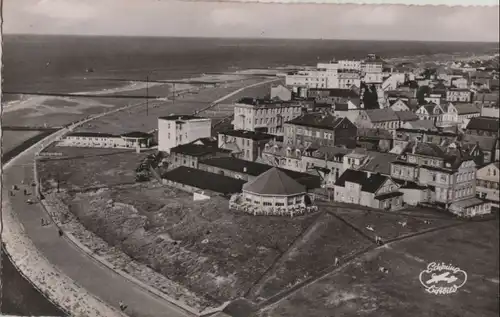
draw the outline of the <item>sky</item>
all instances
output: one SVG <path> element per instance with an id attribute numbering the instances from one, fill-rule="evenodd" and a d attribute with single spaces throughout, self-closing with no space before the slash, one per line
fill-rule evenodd
<path id="1" fill-rule="evenodd" d="M 499 7 L 429 6 L 387 5 L 324 4 L 292 4 L 204 1 L 149 0 L 9 0 L 4 2 L 4 33 L 64 34 L 99 35 L 217 37 L 313 38 L 322 39 L 451 41 L 476 41 L 499 42 Z M 271 3 L 276 0 L 263 0 Z M 364 0 L 365 4 L 371 0 Z"/>

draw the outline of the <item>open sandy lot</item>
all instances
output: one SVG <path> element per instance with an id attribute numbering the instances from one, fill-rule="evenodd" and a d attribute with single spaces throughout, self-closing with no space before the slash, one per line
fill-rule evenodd
<path id="1" fill-rule="evenodd" d="M 315 219 L 316 215 L 298 218 L 266 217 L 258 217 L 236 214 L 228 210 L 228 201 L 218 196 L 208 201 L 194 202 L 191 195 L 171 188 L 161 187 L 152 187 L 144 184 L 80 193 L 72 192 L 66 198 L 65 202 L 86 228 L 95 233 L 112 246 L 117 246 L 134 259 L 146 264 L 167 277 L 185 286 L 200 296 L 219 303 L 242 296 L 288 248 L 292 243 Z"/>
<path id="2" fill-rule="evenodd" d="M 498 315 L 498 220 L 480 223 L 470 223 L 402 242 L 372 251 L 362 258 L 306 287 L 257 315 L 262 317 L 281 316 L 302 316 L 306 317 L 329 316 L 334 312 L 336 316 L 463 316 L 468 317 L 479 316 L 492 317 Z M 419 281 L 419 273 L 426 268 L 427 264 L 436 261 L 442 261 L 459 267 L 468 273 L 468 281 L 456 294 L 438 296 L 426 293 Z M 379 266 L 387 267 L 388 273 L 380 272 Z"/>
<path id="3" fill-rule="evenodd" d="M 21 144 L 26 141 L 43 132 L 41 131 L 2 131 L 2 141 L 1 145 L 2 147 L 2 153 L 8 152 Z"/>
<path id="4" fill-rule="evenodd" d="M 104 187 L 135 183 L 135 170 L 143 159 L 151 152 L 141 152 L 139 154 L 132 150 L 114 149 L 104 149 L 61 147 L 50 146 L 44 151 L 49 152 L 58 152 L 63 154 L 64 158 L 45 158 L 37 160 L 38 175 L 42 180 L 41 184 L 44 191 L 48 191 L 57 188 L 58 181 L 60 189 L 77 190 L 83 190 L 90 187 Z"/>

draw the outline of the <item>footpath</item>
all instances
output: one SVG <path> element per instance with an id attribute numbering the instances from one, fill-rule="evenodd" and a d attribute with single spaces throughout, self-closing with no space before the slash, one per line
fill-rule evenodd
<path id="1" fill-rule="evenodd" d="M 130 308 L 124 312 L 131 316 L 144 317 L 167 317 L 202 315 L 183 305 L 171 300 L 165 300 L 160 291 L 153 289 L 131 277 L 115 271 L 112 266 L 97 257 L 71 236 L 64 239 L 58 237 L 56 225 L 42 229 L 39 222 L 40 217 L 45 211 L 41 204 L 27 205 L 22 198 L 13 199 L 4 191 L 5 200 L 1 206 L 5 221 L 3 238 L 8 254 L 19 271 L 37 288 L 71 316 L 127 316 L 117 308 L 122 299 Z M 26 181 L 30 184 L 37 181 L 36 171 L 33 171 L 35 155 L 52 143 L 79 126 L 97 118 L 143 104 L 141 102 L 80 120 L 58 131 L 35 144 L 14 158 L 3 167 L 5 175 L 3 187 L 9 189 L 13 185 Z M 197 113 L 206 110 L 220 102 L 246 89 L 279 80 L 274 79 L 244 87 L 219 99 Z"/>

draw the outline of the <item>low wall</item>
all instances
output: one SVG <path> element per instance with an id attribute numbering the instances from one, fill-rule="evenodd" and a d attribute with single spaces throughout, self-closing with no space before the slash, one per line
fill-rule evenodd
<path id="1" fill-rule="evenodd" d="M 5 198 L 2 204 L 2 209 L 4 224 L 3 241 L 7 252 L 13 263 L 20 272 L 23 275 L 52 302 L 58 303 L 58 307 L 72 316 L 115 317 L 125 317 L 126 315 L 119 311 L 109 306 L 91 294 L 67 276 L 58 271 L 37 249 L 33 243 L 25 233 L 24 229 L 14 214 L 8 201 Z"/>

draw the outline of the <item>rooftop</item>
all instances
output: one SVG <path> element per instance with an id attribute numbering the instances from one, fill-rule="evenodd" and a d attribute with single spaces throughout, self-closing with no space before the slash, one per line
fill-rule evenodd
<path id="1" fill-rule="evenodd" d="M 175 153 L 193 156 L 201 156 L 218 153 L 231 153 L 231 151 L 217 148 L 216 146 L 188 143 L 189 144 L 185 144 L 179 145 L 171 149 L 171 153 Z"/>
<path id="2" fill-rule="evenodd" d="M 180 114 L 176 115 L 172 115 L 160 117 L 158 119 L 173 121 L 185 121 L 197 119 L 207 119 L 202 117 L 192 115 Z"/>
<path id="3" fill-rule="evenodd" d="M 475 105 L 467 103 L 458 103 L 454 104 L 454 106 L 457 110 L 457 112 L 459 115 L 475 113 L 480 113 L 480 109 L 475 106 Z"/>
<path id="4" fill-rule="evenodd" d="M 324 129 L 333 130 L 343 121 L 349 119 L 334 116 L 330 114 L 318 113 L 305 113 L 300 116 L 293 119 L 285 123 L 302 126 L 313 127 Z"/>
<path id="5" fill-rule="evenodd" d="M 500 125 L 500 119 L 498 118 L 486 117 L 473 117 L 475 118 L 471 118 L 466 128 L 468 130 L 476 130 L 485 131 L 496 132 L 498 133 Z"/>
<path id="6" fill-rule="evenodd" d="M 306 192 L 306 187 L 300 184 L 281 170 L 275 167 L 273 167 L 253 180 L 243 185 L 243 191 L 249 192 L 262 195 L 277 196 L 287 196 L 299 194 Z"/>
<path id="7" fill-rule="evenodd" d="M 347 169 L 337 180 L 335 183 L 336 186 L 345 186 L 345 182 L 350 182 L 355 183 L 361 185 L 361 190 L 365 192 L 375 193 L 386 181 L 389 178 L 380 174 L 369 173 L 362 171 Z"/>
<path id="8" fill-rule="evenodd" d="M 395 111 L 396 116 L 398 117 L 400 121 L 416 121 L 418 120 L 418 116 L 414 113 L 410 111 Z"/>
<path id="9" fill-rule="evenodd" d="M 129 138 L 147 138 L 152 137 L 152 135 L 148 133 L 136 131 L 132 131 L 134 132 L 129 132 L 121 135 L 122 137 Z"/>
<path id="10" fill-rule="evenodd" d="M 73 133 L 69 133 L 68 136 L 81 137 L 92 137 L 111 138 L 119 138 L 120 136 L 107 133 L 91 132 L 71 132 Z"/>
<path id="11" fill-rule="evenodd" d="M 389 108 L 384 108 L 386 109 L 373 109 L 365 110 L 365 111 L 371 122 L 379 122 L 394 121 L 398 121 L 399 119 L 394 110 L 393 110 Z"/>
<path id="12" fill-rule="evenodd" d="M 271 166 L 255 162 L 252 162 L 232 157 L 220 157 L 216 158 L 211 158 L 200 161 L 199 164 L 203 164 L 207 165 L 221 168 L 250 175 L 253 176 L 257 176 L 265 172 L 271 168 Z"/>
<path id="13" fill-rule="evenodd" d="M 251 139 L 255 141 L 274 139 L 275 137 L 276 136 L 270 134 L 258 132 L 243 130 L 230 130 L 222 132 L 218 134 L 226 135 L 243 138 L 247 139 Z"/>
<path id="14" fill-rule="evenodd" d="M 290 107 L 294 106 L 297 107 L 301 107 L 301 105 L 295 101 L 285 101 L 274 99 L 255 98 L 249 97 L 244 97 L 237 101 L 237 103 L 259 107 Z"/>
<path id="15" fill-rule="evenodd" d="M 241 192 L 241 190 L 245 181 L 221 175 L 183 166 L 181 166 L 162 175 L 162 178 L 175 182 L 198 188 L 225 194 L 231 194 Z"/>

